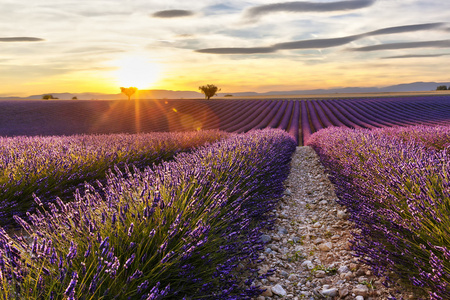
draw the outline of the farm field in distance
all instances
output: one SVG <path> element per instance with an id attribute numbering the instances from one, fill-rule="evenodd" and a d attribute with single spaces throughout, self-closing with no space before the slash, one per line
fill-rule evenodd
<path id="1" fill-rule="evenodd" d="M 353 250 L 377 275 L 400 282 L 427 299 L 448 299 L 450 295 L 449 194 L 450 94 L 432 95 L 399 95 L 384 97 L 241 99 L 109 100 L 48 100 L 0 101 L 0 188 L 12 195 L 0 200 L 7 213 L 0 214 L 8 222 L 12 222 L 12 211 L 23 209 L 14 218 L 27 234 L 12 237 L 0 228 L 0 299 L 181 299 L 185 298 L 226 299 L 249 299 L 263 293 L 252 281 L 271 274 L 259 274 L 255 265 L 265 245 L 260 233 L 273 227 L 276 218 L 272 213 L 284 191 L 283 182 L 289 173 L 289 163 L 297 145 L 309 145 L 318 153 L 335 186 L 340 203 L 345 205 L 358 231 L 354 236 Z M 253 267 L 242 273 L 242 263 Z M 64 198 L 59 199 L 58 191 L 65 191 Z M 21 199 L 22 190 L 26 190 L 26 200 Z M 114 154 L 116 148 L 120 150 L 120 158 Z M 81 190 L 68 196 L 76 187 Z M 91 166 L 86 160 L 96 160 Z"/>
<path id="2" fill-rule="evenodd" d="M 372 128 L 417 125 L 443 125 L 450 124 L 450 95 L 438 95 L 432 96 L 427 95 L 384 97 L 299 99 L 294 98 L 278 99 L 224 99 L 202 100 L 198 99 L 110 101 L 59 100 L 0 101 L 0 135 L 5 136 L 32 135 L 56 135 L 158 132 L 190 131 L 214 129 L 230 132 L 242 133 L 252 129 L 279 128 L 288 132 L 301 145 L 307 141 L 311 134 L 323 128 L 332 126 L 356 128 Z"/>

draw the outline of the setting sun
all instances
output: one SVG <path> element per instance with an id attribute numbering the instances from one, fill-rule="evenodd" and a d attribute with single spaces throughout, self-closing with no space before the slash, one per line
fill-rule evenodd
<path id="1" fill-rule="evenodd" d="M 152 62 L 145 58 L 141 56 L 127 56 L 116 62 L 115 64 L 118 68 L 115 72 L 115 76 L 118 82 L 118 85 L 127 87 L 130 86 L 134 86 L 140 89 L 146 89 L 151 88 L 153 84 L 158 81 L 160 74 L 160 65 L 156 63 Z"/>

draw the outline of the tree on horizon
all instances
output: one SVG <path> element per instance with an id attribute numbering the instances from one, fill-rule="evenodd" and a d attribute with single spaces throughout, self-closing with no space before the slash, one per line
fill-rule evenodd
<path id="1" fill-rule="evenodd" d="M 123 87 L 120 87 L 122 93 L 124 93 L 128 98 L 129 101 L 131 97 L 138 89 L 135 87 L 131 87 L 127 88 Z"/>
<path id="2" fill-rule="evenodd" d="M 51 94 L 45 94 L 47 95 L 43 95 L 42 98 L 42 99 L 46 100 L 55 99 L 60 99 L 56 97 L 55 97 Z"/>
<path id="3" fill-rule="evenodd" d="M 208 84 L 205 86 L 200 86 L 199 89 L 204 95 L 205 93 L 205 98 L 209 100 L 211 97 L 215 96 L 217 92 L 221 90 L 221 89 L 216 86 L 212 84 Z"/>

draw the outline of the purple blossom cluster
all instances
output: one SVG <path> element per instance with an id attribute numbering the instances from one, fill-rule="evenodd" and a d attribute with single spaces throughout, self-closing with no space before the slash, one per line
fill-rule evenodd
<path id="1" fill-rule="evenodd" d="M 76 193 L 74 201 L 66 203 L 60 200 L 49 204 L 49 210 L 42 208 L 33 214 L 28 213 L 29 223 L 16 216 L 15 218 L 28 234 L 28 238 L 21 236 L 10 237 L 4 231 L 0 231 L 0 245 L 1 297 L 8 298 L 11 294 L 26 299 L 189 299 L 193 298 L 216 299 L 249 299 L 263 292 L 250 284 L 260 274 L 250 266 L 256 263 L 263 246 L 260 237 L 262 228 L 270 228 L 275 218 L 271 213 L 283 191 L 283 183 L 289 172 L 289 163 L 296 146 L 294 139 L 283 130 L 267 129 L 236 135 L 190 152 L 180 153 L 173 160 L 140 170 L 136 167 L 125 165 L 124 170 L 108 171 L 106 183 L 96 188 L 86 183 L 85 194 Z M 243 279 L 242 272 L 246 272 L 248 281 Z"/>
<path id="2" fill-rule="evenodd" d="M 362 129 L 327 128 L 312 135 L 309 143 L 318 153 L 336 187 L 336 191 L 341 203 L 346 206 L 358 230 L 354 233 L 353 248 L 362 261 L 368 263 L 376 274 L 387 278 L 387 284 L 392 283 L 398 279 L 430 299 L 450 299 L 450 177 L 450 155 L 448 146 L 450 141 L 450 127 L 440 126 L 436 127 L 414 126 L 370 130 Z"/>
<path id="3" fill-rule="evenodd" d="M 4 226 L 11 223 L 13 215 L 19 215 L 23 217 L 26 212 L 33 209 L 33 194 L 38 195 L 44 204 L 58 196 L 64 200 L 72 198 L 76 188 L 83 188 L 84 182 L 92 183 L 96 180 L 104 181 L 107 170 L 115 165 L 120 168 L 127 164 L 133 164 L 139 168 L 172 158 L 176 153 L 189 150 L 193 148 L 229 136 L 225 132 L 213 131 L 201 131 L 199 132 L 136 134 L 88 135 L 37 137 L 27 137 L 23 136 L 11 138 L 0 137 L 0 224 Z"/>

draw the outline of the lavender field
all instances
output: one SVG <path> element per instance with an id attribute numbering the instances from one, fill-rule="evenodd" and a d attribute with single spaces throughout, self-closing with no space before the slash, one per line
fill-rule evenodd
<path id="1" fill-rule="evenodd" d="M 122 169 L 126 166 L 131 165 L 141 169 L 170 159 L 179 152 L 192 150 L 196 147 L 225 138 L 229 135 L 225 132 L 213 131 L 202 131 L 198 132 L 137 134 L 91 135 L 57 136 L 41 137 L 0 137 L 0 188 L 2 192 L 0 196 L 0 225 L 11 227 L 13 215 L 23 216 L 34 208 L 33 194 L 38 195 L 44 204 L 58 197 L 66 201 L 72 197 L 76 189 L 84 190 L 84 183 L 104 182 L 107 169 Z"/>
<path id="2" fill-rule="evenodd" d="M 379 275 L 415 289 L 426 299 L 450 299 L 449 194 L 450 97 L 446 96 L 336 99 L 200 100 L 76 101 L 1 101 L 0 136 L 0 157 L 1 221 L 3 226 L 13 224 L 13 218 L 26 234 L 12 236 L 0 229 L 0 299 L 249 299 L 263 292 L 251 284 L 259 275 L 255 266 L 264 245 L 260 239 L 261 231 L 272 227 L 274 220 L 273 212 L 284 189 L 283 182 L 289 174 L 291 157 L 297 145 L 310 145 L 316 150 L 332 179 L 341 203 L 346 206 L 358 230 L 354 236 L 353 251 Z"/>
<path id="3" fill-rule="evenodd" d="M 450 159 L 449 155 L 450 127 L 444 126 L 430 127 L 414 126 L 410 127 L 377 129 L 377 130 L 333 128 L 323 130 L 313 135 L 308 143 L 317 151 L 331 176 L 341 203 L 347 207 L 358 230 L 354 235 L 353 249 L 360 258 L 371 266 L 376 274 L 395 281 L 400 278 L 403 284 L 412 288 L 420 295 L 426 296 L 430 299 L 450 299 L 450 217 L 450 185 L 449 174 Z"/>
<path id="4" fill-rule="evenodd" d="M 162 100 L 104 101 L 59 100 L 37 101 L 0 101 L 0 135 L 6 136 L 29 135 L 57 135 L 131 133 L 163 131 L 169 132 L 215 129 L 230 132 L 242 133 L 253 129 L 278 128 L 286 131 L 301 145 L 307 141 L 311 134 L 323 128 L 332 126 L 356 128 L 375 128 L 397 126 L 424 125 L 450 125 L 450 96 L 442 95 L 440 96 L 406 96 L 378 98 L 310 99 L 224 99 L 204 100 L 198 99 Z"/>
<path id="5" fill-rule="evenodd" d="M 124 170 L 108 171 L 106 183 L 97 187 L 86 183 L 84 195 L 75 194 L 75 198 L 67 203 L 59 200 L 48 204 L 48 209 L 40 206 L 36 213 L 27 214 L 27 220 L 15 215 L 15 220 L 24 228 L 27 238 L 20 236 L 11 237 L 2 229 L 0 236 L 1 299 L 176 299 L 201 297 L 211 299 L 248 298 L 259 294 L 261 290 L 250 285 L 257 272 L 247 269 L 248 276 L 244 283 L 239 264 L 245 263 L 250 265 L 258 260 L 258 253 L 262 250 L 261 229 L 270 227 L 273 221 L 272 211 L 283 191 L 283 183 L 289 172 L 289 160 L 295 148 L 295 140 L 282 130 L 262 130 L 234 136 L 175 156 L 173 161 L 165 161 L 158 165 L 149 166 L 142 170 L 126 165 Z"/>

